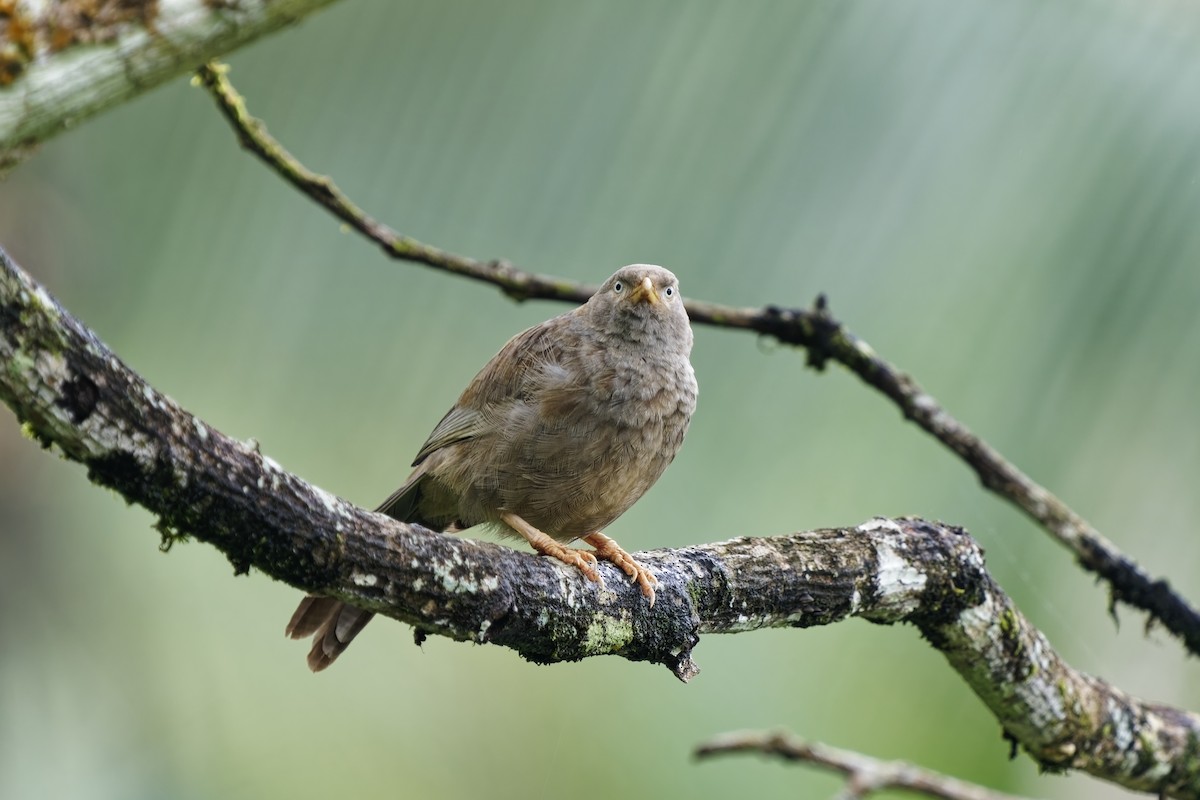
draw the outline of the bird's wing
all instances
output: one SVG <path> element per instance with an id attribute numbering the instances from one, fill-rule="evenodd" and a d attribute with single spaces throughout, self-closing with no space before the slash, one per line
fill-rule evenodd
<path id="1" fill-rule="evenodd" d="M 516 402 L 527 401 L 545 383 L 547 368 L 564 361 L 564 351 L 555 330 L 561 323 L 561 316 L 516 335 L 481 369 L 464 391 L 456 403 L 433 430 L 413 462 L 415 467 L 435 451 L 452 444 L 472 439 L 493 430 L 504 409 Z"/>
<path id="2" fill-rule="evenodd" d="M 460 397 L 458 405 L 472 408 L 493 409 L 510 401 L 529 400 L 531 395 L 537 392 L 545 378 L 546 368 L 563 362 L 565 356 L 562 335 L 566 320 L 564 315 L 535 326 L 513 337 L 478 373 Z"/>
<path id="3" fill-rule="evenodd" d="M 456 405 L 447 413 L 431 433 L 427 440 L 415 457 L 412 466 L 417 466 L 435 451 L 451 444 L 473 438 L 486 428 L 483 415 L 472 409 Z"/>

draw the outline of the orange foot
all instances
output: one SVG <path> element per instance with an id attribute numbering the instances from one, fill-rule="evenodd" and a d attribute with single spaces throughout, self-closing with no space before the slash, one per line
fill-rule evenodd
<path id="1" fill-rule="evenodd" d="M 612 539 L 598 532 L 583 536 L 583 540 L 595 548 L 595 558 L 606 560 L 616 565 L 629 575 L 631 579 L 640 585 L 642 592 L 649 600 L 649 606 L 653 607 L 655 600 L 655 587 L 658 583 L 656 576 L 647 568 L 638 562 Z"/>
<path id="2" fill-rule="evenodd" d="M 566 546 L 550 537 L 515 514 L 505 512 L 500 515 L 502 520 L 529 542 L 532 547 L 540 553 L 552 557 L 578 569 L 590 580 L 604 585 L 601 576 L 596 568 L 597 556 L 591 553 Z"/>

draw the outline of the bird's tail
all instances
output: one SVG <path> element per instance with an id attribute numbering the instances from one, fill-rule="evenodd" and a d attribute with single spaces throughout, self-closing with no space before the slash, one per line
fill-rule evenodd
<path id="1" fill-rule="evenodd" d="M 308 657 L 308 665 L 314 673 L 325 669 L 346 649 L 357 634 L 368 624 L 375 614 L 329 597 L 308 595 L 300 603 L 286 629 L 286 634 L 296 640 L 313 635 L 313 645 Z M 425 472 L 419 467 L 403 485 L 375 510 L 403 522 L 414 522 L 429 527 L 436 524 L 421 517 L 418 512 Z M 447 527 L 441 524 L 438 529 Z"/>
<path id="2" fill-rule="evenodd" d="M 313 645 L 307 658 L 308 665 L 313 672 L 318 672 L 329 666 L 349 645 L 354 638 L 370 621 L 374 613 L 342 602 L 329 597 L 309 595 L 305 597 L 299 605 L 286 628 L 286 634 L 293 639 L 301 639 L 313 635 Z"/>

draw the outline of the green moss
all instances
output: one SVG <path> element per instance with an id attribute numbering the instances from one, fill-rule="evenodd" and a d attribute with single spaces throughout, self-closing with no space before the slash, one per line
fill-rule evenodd
<path id="1" fill-rule="evenodd" d="M 1200 739 L 1193 733 L 1189 733 L 1186 746 L 1183 754 L 1179 761 L 1185 774 L 1193 776 L 1200 775 Z"/>
<path id="2" fill-rule="evenodd" d="M 632 622 L 627 618 L 616 619 L 604 614 L 595 614 L 584 635 L 584 647 L 588 653 L 609 653 L 618 650 L 633 641 L 634 633 Z"/>
<path id="3" fill-rule="evenodd" d="M 31 371 L 34 366 L 34 359 L 23 350 L 17 350 L 5 365 L 8 373 L 15 377 L 24 375 Z"/>
<path id="4" fill-rule="evenodd" d="M 31 422 L 26 421 L 21 424 L 22 435 L 31 440 L 36 442 L 44 449 L 50 449 L 53 444 L 52 438 L 47 434 L 39 429 Z"/>
<path id="5" fill-rule="evenodd" d="M 1000 616 L 999 623 L 1002 634 L 1004 634 L 1006 638 L 1010 638 L 1014 635 L 1018 628 L 1018 623 L 1015 611 L 1011 608 L 1007 608 Z"/>
<path id="6" fill-rule="evenodd" d="M 160 518 L 153 526 L 155 530 L 159 532 L 160 536 L 160 543 L 159 548 L 161 552 L 165 553 L 169 552 L 174 545 L 179 542 L 186 542 L 189 538 L 187 535 Z"/>
<path id="7" fill-rule="evenodd" d="M 1002 644 L 1009 657 L 1016 659 L 1023 657 L 1025 644 L 1020 635 L 1020 624 L 1015 610 L 1009 607 L 1000 614 L 999 625 L 1003 640 Z M 1031 667 L 1030 674 L 1035 674 L 1037 669 L 1035 664 Z"/>
<path id="8" fill-rule="evenodd" d="M 1138 745 L 1136 751 L 1137 762 L 1129 773 L 1134 776 L 1140 776 L 1158 765 L 1161 755 L 1159 751 L 1157 742 L 1147 729 L 1143 728 L 1138 735 Z"/>

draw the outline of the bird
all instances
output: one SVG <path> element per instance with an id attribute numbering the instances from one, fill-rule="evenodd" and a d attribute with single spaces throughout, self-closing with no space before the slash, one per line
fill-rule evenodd
<path id="1" fill-rule="evenodd" d="M 517 334 L 477 373 L 416 454 L 410 477 L 375 510 L 392 518 L 442 532 L 457 532 L 483 523 L 503 536 L 524 538 L 537 552 L 576 567 L 586 578 L 602 584 L 596 561 L 612 561 L 636 584 L 653 607 L 657 576 L 602 532 L 654 484 L 679 451 L 696 407 L 698 388 L 690 357 L 694 338 L 675 274 L 658 265 L 632 264 L 615 271 L 584 304 Z M 375 614 L 329 596 L 305 596 L 285 630 L 293 639 L 314 638 L 307 664 L 314 673 L 327 668 L 348 646 Z M 593 547 L 591 551 L 567 546 L 577 539 Z"/>

